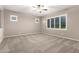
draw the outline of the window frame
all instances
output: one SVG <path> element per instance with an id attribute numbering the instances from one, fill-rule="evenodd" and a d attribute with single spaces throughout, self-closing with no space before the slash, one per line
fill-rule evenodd
<path id="1" fill-rule="evenodd" d="M 18 20 L 18 16 L 14 15 L 10 15 L 10 21 L 13 22 L 17 22 Z M 13 20 L 12 17 L 16 17 L 16 20 Z"/>
<path id="2" fill-rule="evenodd" d="M 67 30 L 67 25 L 68 27 L 67 20 L 67 14 L 63 14 L 61 15 L 60 15 L 52 17 L 46 18 L 47 20 L 50 19 L 50 28 L 47 27 L 48 25 L 46 22 L 46 28 L 48 29 L 55 30 Z M 65 28 L 61 28 L 61 16 L 65 16 L 66 18 L 66 27 Z M 59 28 L 55 28 L 55 18 L 58 17 L 59 17 Z M 51 19 L 54 18 L 54 28 L 51 28 Z"/>

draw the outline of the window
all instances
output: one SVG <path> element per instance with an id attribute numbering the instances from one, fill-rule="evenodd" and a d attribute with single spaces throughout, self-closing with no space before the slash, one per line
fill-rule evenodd
<path id="1" fill-rule="evenodd" d="M 15 15 L 10 15 L 10 21 L 15 21 L 16 23 L 17 19 L 17 16 Z"/>
<path id="2" fill-rule="evenodd" d="M 53 17 L 47 20 L 47 26 L 48 28 L 57 29 L 66 29 L 67 25 L 67 21 L 66 23 L 67 18 L 66 20 L 67 15 L 59 15 L 61 16 Z"/>
<path id="3" fill-rule="evenodd" d="M 50 19 L 48 19 L 47 22 L 47 27 L 50 28 Z"/>
<path id="4" fill-rule="evenodd" d="M 51 28 L 54 28 L 54 18 L 51 18 Z"/>
<path id="5" fill-rule="evenodd" d="M 55 28 L 59 28 L 59 17 L 56 17 L 55 20 Z"/>
<path id="6" fill-rule="evenodd" d="M 66 17 L 65 16 L 61 16 L 61 28 L 66 28 Z"/>

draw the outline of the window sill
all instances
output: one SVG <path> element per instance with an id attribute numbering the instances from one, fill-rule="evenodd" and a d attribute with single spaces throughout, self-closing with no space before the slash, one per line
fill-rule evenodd
<path id="1" fill-rule="evenodd" d="M 59 28 L 61 29 L 52 28 L 48 28 L 46 29 L 55 30 L 67 30 L 67 28 L 63 29 Z"/>

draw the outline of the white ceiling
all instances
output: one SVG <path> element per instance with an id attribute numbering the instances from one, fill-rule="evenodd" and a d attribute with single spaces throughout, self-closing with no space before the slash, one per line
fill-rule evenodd
<path id="1" fill-rule="evenodd" d="M 3 7 L 9 10 L 16 11 L 17 12 L 28 13 L 35 16 L 43 16 L 48 15 L 55 12 L 68 8 L 72 7 L 72 5 L 53 5 L 47 6 L 48 10 L 49 11 L 45 11 L 41 13 L 37 12 L 33 10 L 32 6 L 20 5 L 6 5 Z"/>

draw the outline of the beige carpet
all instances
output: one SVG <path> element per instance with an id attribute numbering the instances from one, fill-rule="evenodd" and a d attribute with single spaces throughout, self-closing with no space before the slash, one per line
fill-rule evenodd
<path id="1" fill-rule="evenodd" d="M 59 38 L 51 36 L 44 34 L 39 34 L 35 35 L 26 35 L 22 36 L 12 37 L 4 39 L 1 45 L 0 46 L 0 52 L 3 53 L 1 52 L 5 53 L 4 52 L 8 53 L 6 52 L 11 53 L 78 53 L 79 51 L 79 42 L 67 39 Z"/>

